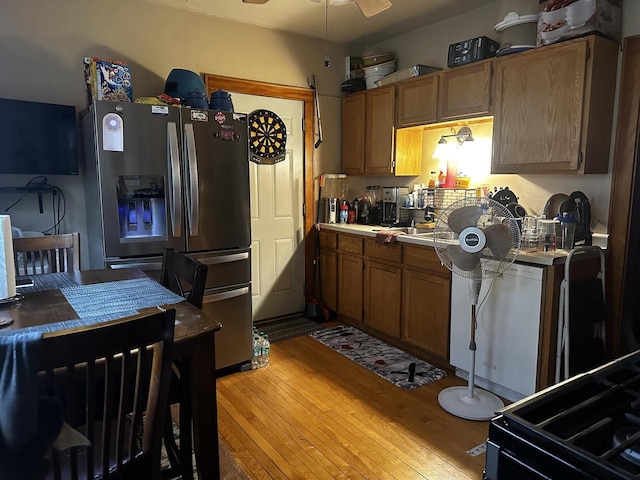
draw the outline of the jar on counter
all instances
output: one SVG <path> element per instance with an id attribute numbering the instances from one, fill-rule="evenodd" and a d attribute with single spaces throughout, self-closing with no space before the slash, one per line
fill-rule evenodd
<path id="1" fill-rule="evenodd" d="M 348 221 L 348 209 L 349 209 L 347 201 L 343 201 L 340 206 L 339 221 L 339 223 L 346 224 Z"/>

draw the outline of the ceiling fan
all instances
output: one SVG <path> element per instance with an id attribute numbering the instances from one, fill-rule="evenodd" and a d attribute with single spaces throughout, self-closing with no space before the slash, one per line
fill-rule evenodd
<path id="1" fill-rule="evenodd" d="M 330 5 L 342 5 L 348 3 L 355 2 L 364 16 L 371 17 L 393 6 L 390 0 L 325 0 L 330 2 Z M 242 0 L 243 3 L 260 4 L 265 4 L 270 0 Z M 321 3 L 322 0 L 310 0 L 316 3 Z"/>

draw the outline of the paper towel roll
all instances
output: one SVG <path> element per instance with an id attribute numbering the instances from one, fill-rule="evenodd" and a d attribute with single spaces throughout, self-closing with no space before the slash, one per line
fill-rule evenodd
<path id="1" fill-rule="evenodd" d="M 10 215 L 0 215 L 0 300 L 14 297 L 16 293 L 15 269 L 11 227 Z"/>

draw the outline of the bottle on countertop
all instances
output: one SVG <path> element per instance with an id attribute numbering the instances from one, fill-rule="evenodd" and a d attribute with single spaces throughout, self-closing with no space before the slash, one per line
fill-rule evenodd
<path id="1" fill-rule="evenodd" d="M 437 188 L 444 188 L 444 187 L 446 180 L 446 176 L 441 170 L 440 172 L 437 179 L 437 185 L 436 183 Z"/>
<path id="2" fill-rule="evenodd" d="M 348 205 L 346 201 L 343 201 L 340 206 L 339 223 L 344 224 L 348 223 L 348 209 L 349 209 Z"/>
<path id="3" fill-rule="evenodd" d="M 355 224 L 357 215 L 356 202 L 349 204 L 348 212 L 348 216 L 347 223 L 351 224 Z"/>
<path id="4" fill-rule="evenodd" d="M 438 178 L 436 172 L 431 170 L 427 186 L 428 189 L 432 190 L 436 188 L 438 182 Z"/>

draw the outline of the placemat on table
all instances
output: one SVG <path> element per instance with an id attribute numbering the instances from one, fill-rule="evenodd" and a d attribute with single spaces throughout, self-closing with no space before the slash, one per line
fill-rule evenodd
<path id="1" fill-rule="evenodd" d="M 67 273 L 63 272 L 59 272 L 57 273 L 49 273 L 26 276 L 20 276 L 16 278 L 29 279 L 33 281 L 33 286 L 28 286 L 17 288 L 18 293 L 29 293 L 60 289 L 78 285 L 74 278 Z"/>

